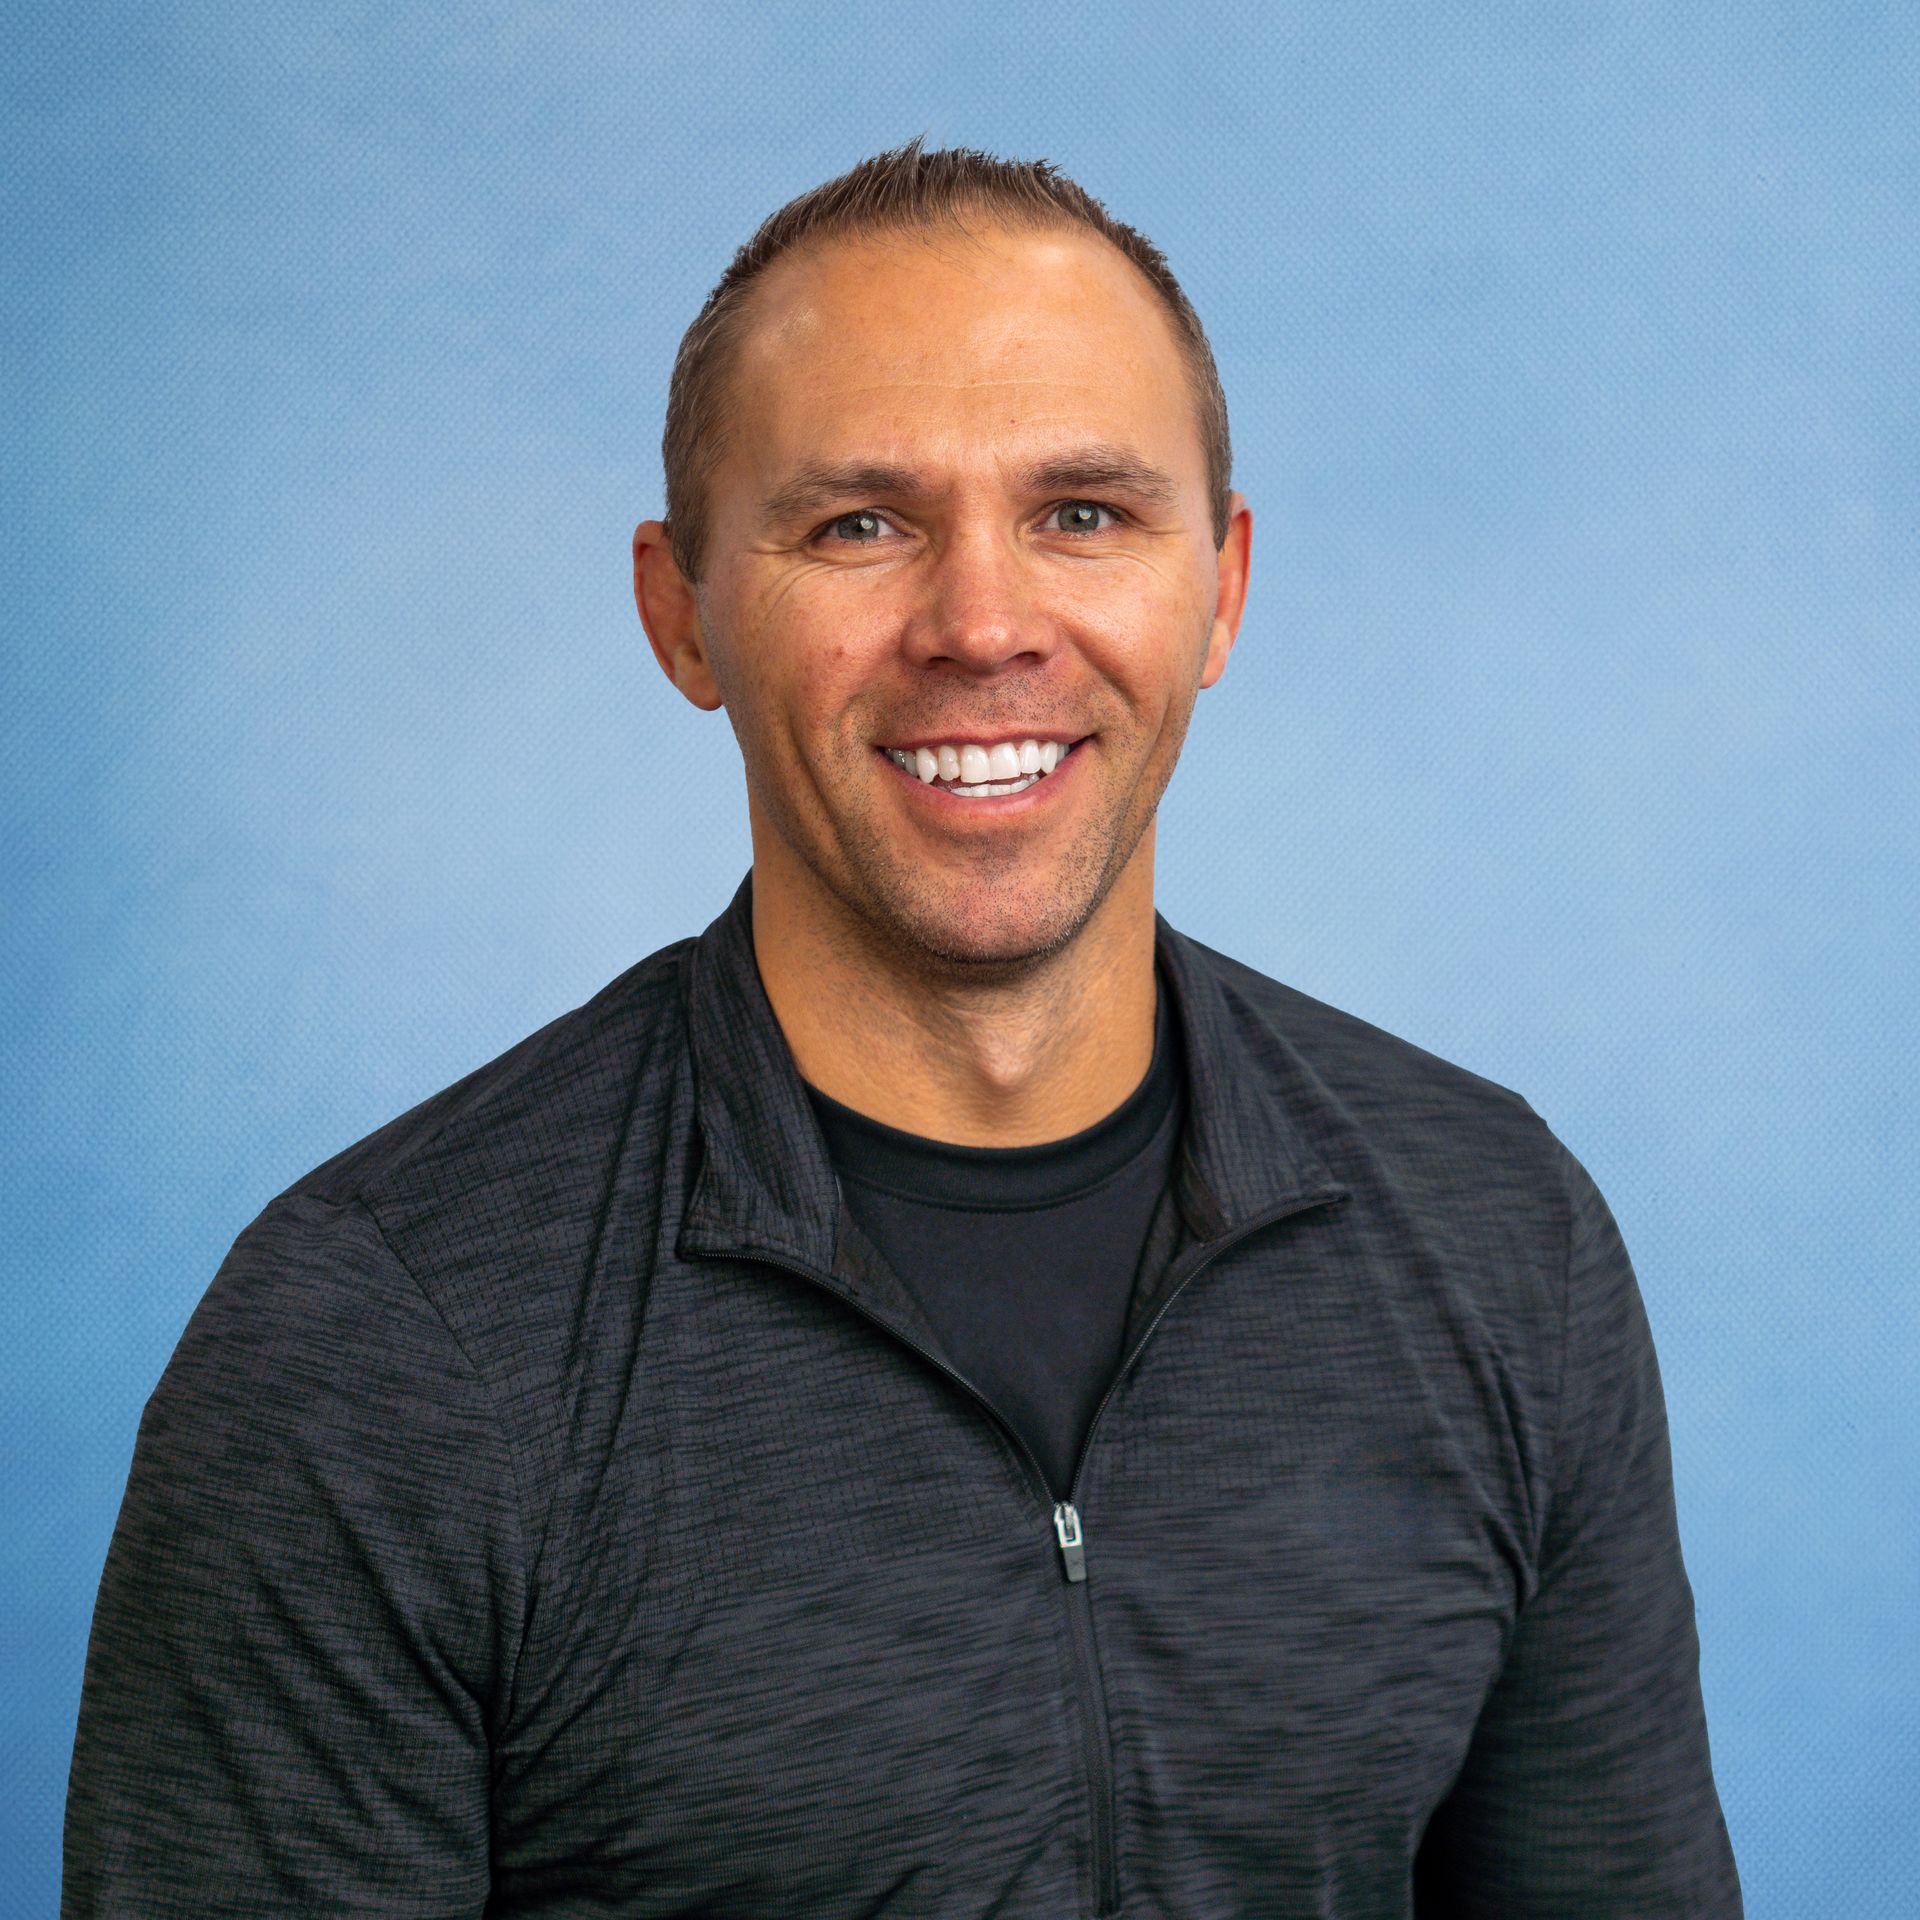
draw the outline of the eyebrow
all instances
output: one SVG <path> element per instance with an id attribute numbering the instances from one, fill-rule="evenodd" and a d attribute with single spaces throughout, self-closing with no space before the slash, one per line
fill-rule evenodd
<path id="1" fill-rule="evenodd" d="M 1175 477 L 1128 450 L 1112 445 L 1094 445 L 1051 457 L 1022 468 L 1015 477 L 1023 491 L 1039 494 L 1120 492 L 1144 504 L 1166 506 L 1176 499 L 1180 490 Z M 838 501 L 849 499 L 917 499 L 933 491 L 924 478 L 909 468 L 862 460 L 805 464 L 766 496 L 761 512 L 772 524 L 789 522 Z"/>

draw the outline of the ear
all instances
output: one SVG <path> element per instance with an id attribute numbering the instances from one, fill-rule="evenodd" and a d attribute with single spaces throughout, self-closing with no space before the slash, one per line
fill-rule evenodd
<path id="1" fill-rule="evenodd" d="M 1220 678 L 1237 634 L 1245 604 L 1250 558 L 1251 512 L 1243 495 L 1236 491 L 1229 493 L 1227 532 L 1218 554 L 1216 604 L 1199 686 L 1208 689 Z"/>
<path id="2" fill-rule="evenodd" d="M 665 522 L 656 519 L 642 522 L 633 535 L 634 590 L 637 609 L 654 654 L 664 672 L 690 703 L 709 712 L 722 706 L 722 698 L 707 655 L 699 612 L 693 592 L 674 559 Z"/>

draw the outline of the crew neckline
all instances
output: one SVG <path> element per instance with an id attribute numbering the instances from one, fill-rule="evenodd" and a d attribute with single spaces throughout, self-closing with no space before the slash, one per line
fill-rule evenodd
<path id="1" fill-rule="evenodd" d="M 1172 1113 L 1179 1089 L 1179 1071 L 1164 987 L 1156 970 L 1157 992 L 1154 1043 L 1148 1068 L 1134 1090 L 1107 1115 L 1081 1131 L 1057 1140 L 1013 1147 L 976 1146 L 947 1142 L 887 1125 L 837 1101 L 803 1080 L 802 1084 L 822 1128 L 834 1167 L 841 1178 L 894 1197 L 938 1206 L 1024 1210 L 1060 1204 L 1081 1197 L 1115 1178 L 1152 1145 Z"/>

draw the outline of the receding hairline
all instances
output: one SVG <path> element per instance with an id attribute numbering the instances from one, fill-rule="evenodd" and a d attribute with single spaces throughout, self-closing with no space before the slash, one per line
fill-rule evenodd
<path id="1" fill-rule="evenodd" d="M 710 519 L 710 484 L 731 445 L 733 395 L 739 363 L 752 330 L 767 317 L 760 312 L 765 286 L 790 262 L 801 268 L 837 251 L 861 250 L 881 252 L 897 247 L 944 252 L 950 242 L 985 250 L 996 237 L 1056 233 L 1068 239 L 1089 241 L 1121 263 L 1160 320 L 1179 358 L 1194 404 L 1194 423 L 1205 456 L 1207 388 L 1200 343 L 1187 338 L 1175 309 L 1144 268 L 1105 232 L 1050 202 L 1009 206 L 983 195 L 957 203 L 864 214 L 853 212 L 804 234 L 761 267 L 739 290 L 712 339 L 702 377 L 709 389 L 712 425 L 693 461 L 695 483 L 702 497 L 702 521 Z"/>
<path id="2" fill-rule="evenodd" d="M 1106 234 L 1056 209 L 1034 210 L 1031 217 L 1011 216 L 989 202 L 975 208 L 946 208 L 810 232 L 786 248 L 742 287 L 719 338 L 727 350 L 719 365 L 724 372 L 738 355 L 767 285 L 791 266 L 796 271 L 838 252 L 884 253 L 916 249 L 950 257 L 954 243 L 970 251 L 985 253 L 997 239 L 1055 234 L 1070 242 L 1085 242 L 1119 263 L 1163 322 L 1184 359 L 1192 355 L 1166 299 L 1140 265 Z"/>
<path id="3" fill-rule="evenodd" d="M 996 235 L 1086 229 L 1103 239 L 1135 267 L 1164 312 L 1182 357 L 1206 459 L 1211 522 L 1216 546 L 1227 538 L 1232 461 L 1231 434 L 1224 391 L 1204 322 L 1160 247 L 1048 160 L 1006 159 L 968 147 L 927 150 L 921 135 L 868 158 L 775 208 L 737 250 L 680 341 L 671 372 L 662 444 L 669 543 L 685 577 L 695 582 L 705 567 L 709 486 L 715 470 L 737 444 L 739 406 L 730 397 L 735 346 L 757 317 L 753 288 L 789 252 L 803 259 L 844 241 L 879 247 L 902 244 L 965 249 Z"/>

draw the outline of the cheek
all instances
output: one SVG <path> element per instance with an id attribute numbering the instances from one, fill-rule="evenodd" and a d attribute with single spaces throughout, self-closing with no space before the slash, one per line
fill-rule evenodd
<path id="1" fill-rule="evenodd" d="M 1100 582 L 1096 590 L 1081 590 L 1061 606 L 1061 617 L 1078 638 L 1079 648 L 1096 670 L 1125 691 L 1131 704 L 1146 712 L 1184 703 L 1199 668 L 1211 622 L 1212 601 L 1202 596 L 1185 574 L 1140 565 L 1127 568 L 1122 576 Z"/>
<path id="2" fill-rule="evenodd" d="M 796 582 L 767 603 L 746 613 L 729 649 L 757 730 L 793 736 L 802 752 L 857 728 L 855 721 L 863 700 L 884 682 L 890 661 L 897 655 L 898 622 L 879 594 L 848 592 L 845 581 Z"/>
<path id="3" fill-rule="evenodd" d="M 907 585 L 897 577 L 881 578 L 849 572 L 824 572 L 797 582 L 783 597 L 767 628 L 782 657 L 798 663 L 809 681 L 819 684 L 870 682 L 887 660 L 898 656 L 903 623 L 911 616 Z"/>

